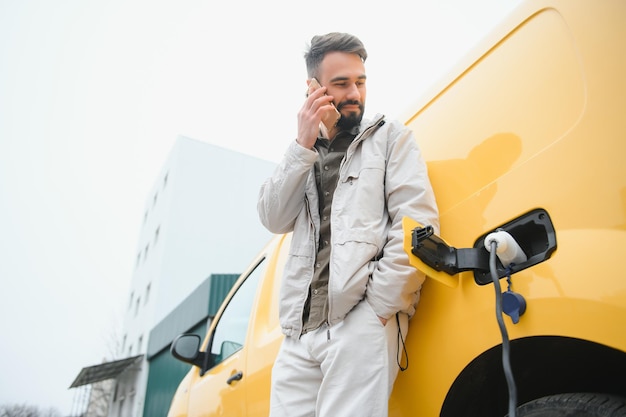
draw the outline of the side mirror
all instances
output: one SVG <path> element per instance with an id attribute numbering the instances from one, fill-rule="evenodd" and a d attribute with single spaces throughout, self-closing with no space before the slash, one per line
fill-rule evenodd
<path id="1" fill-rule="evenodd" d="M 204 368 L 206 357 L 206 353 L 199 350 L 201 345 L 201 337 L 195 334 L 181 334 L 175 338 L 171 345 L 170 352 L 175 358 L 179 360 L 201 368 L 202 370 Z"/>

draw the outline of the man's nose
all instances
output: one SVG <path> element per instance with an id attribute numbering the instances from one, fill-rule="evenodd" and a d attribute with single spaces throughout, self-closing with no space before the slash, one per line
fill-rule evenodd
<path id="1" fill-rule="evenodd" d="M 347 93 L 346 98 L 350 100 L 355 100 L 360 101 L 361 97 L 361 95 L 358 86 L 355 84 L 351 84 Z"/>

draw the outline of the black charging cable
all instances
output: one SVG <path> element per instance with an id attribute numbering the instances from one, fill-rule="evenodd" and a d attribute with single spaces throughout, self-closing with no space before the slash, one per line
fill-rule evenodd
<path id="1" fill-rule="evenodd" d="M 516 413 L 517 393 L 510 362 L 510 347 L 508 334 L 503 317 L 502 298 L 502 293 L 496 265 L 496 255 L 497 243 L 494 239 L 491 244 L 489 264 L 492 281 L 493 281 L 496 295 L 496 317 L 502 337 L 502 360 L 503 368 L 508 388 L 509 396 L 508 411 L 508 417 L 516 417 Z"/>

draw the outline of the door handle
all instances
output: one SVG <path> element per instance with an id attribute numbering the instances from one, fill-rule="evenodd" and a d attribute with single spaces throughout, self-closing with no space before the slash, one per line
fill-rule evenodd
<path id="1" fill-rule="evenodd" d="M 243 373 L 240 371 L 237 372 L 229 377 L 226 382 L 227 382 L 227 384 L 231 385 L 233 382 L 241 380 L 243 377 Z"/>

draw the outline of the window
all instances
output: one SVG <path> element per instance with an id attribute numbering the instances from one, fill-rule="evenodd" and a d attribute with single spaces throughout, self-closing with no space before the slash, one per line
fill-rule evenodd
<path id="1" fill-rule="evenodd" d="M 131 292 L 129 300 L 128 308 L 130 311 L 130 307 L 131 308 L 133 304 L 134 294 L 135 293 Z"/>
<path id="2" fill-rule="evenodd" d="M 148 254 L 149 248 L 149 244 L 147 244 L 144 250 L 144 262 L 146 261 Z"/>
<path id="3" fill-rule="evenodd" d="M 147 283 L 149 284 L 146 287 L 146 289 L 144 297 L 144 305 L 148 303 L 149 298 L 151 289 L 151 283 Z"/>
<path id="4" fill-rule="evenodd" d="M 140 306 L 140 303 L 141 297 L 138 297 L 136 300 L 135 313 L 135 317 L 138 314 Z"/>
<path id="5" fill-rule="evenodd" d="M 214 365 L 218 364 L 242 348 L 244 344 L 249 322 L 252 307 L 260 278 L 264 269 L 260 263 L 248 276 L 232 297 L 220 318 L 213 335 L 212 339 L 210 352 L 214 358 Z"/>
<path id="6" fill-rule="evenodd" d="M 158 241 L 160 232 L 160 226 L 156 228 L 154 236 L 154 245 L 156 245 L 157 241 Z"/>
<path id="7" fill-rule="evenodd" d="M 163 188 L 164 190 L 167 185 L 168 179 L 168 177 L 169 173 L 166 173 L 163 180 Z"/>
<path id="8" fill-rule="evenodd" d="M 143 337 L 141 334 L 138 339 L 138 343 L 137 348 L 138 348 L 138 352 L 139 354 L 142 350 L 143 341 Z"/>

